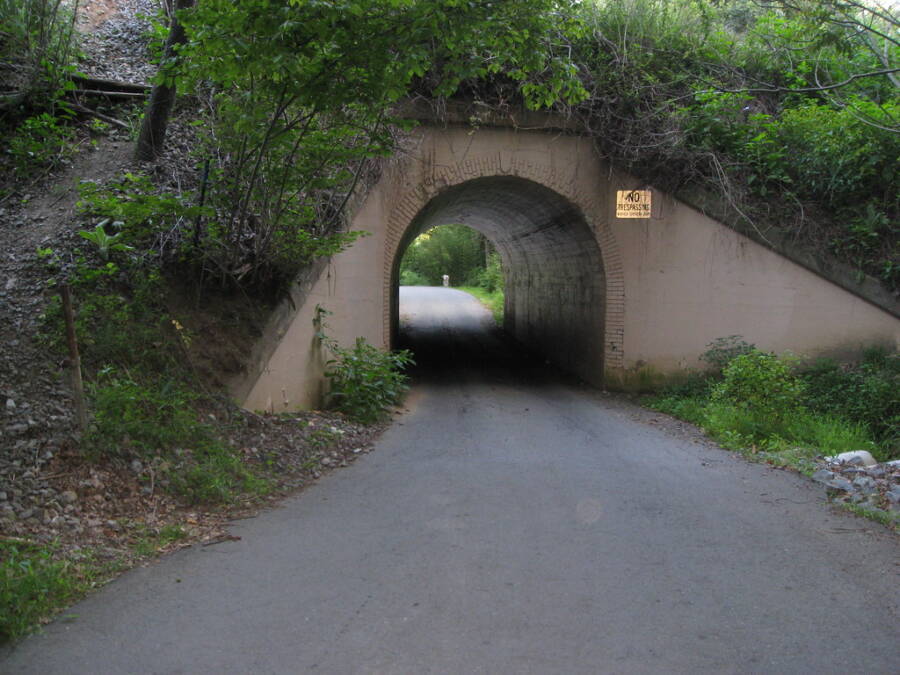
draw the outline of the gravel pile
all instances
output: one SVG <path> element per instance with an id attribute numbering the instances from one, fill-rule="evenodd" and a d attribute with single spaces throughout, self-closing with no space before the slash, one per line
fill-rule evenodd
<path id="1" fill-rule="evenodd" d="M 826 463 L 813 474 L 812 479 L 823 484 L 832 502 L 854 505 L 895 518 L 900 518 L 900 461 L 869 465 L 861 458 L 857 457 L 842 461 L 834 461 Z"/>
<path id="2" fill-rule="evenodd" d="M 82 35 L 80 47 L 85 56 L 78 69 L 90 77 L 135 83 L 148 83 L 157 68 L 150 61 L 148 48 L 152 26 L 149 17 L 155 16 L 160 12 L 161 4 L 159 0 L 93 0 L 80 4 L 78 26 Z"/>

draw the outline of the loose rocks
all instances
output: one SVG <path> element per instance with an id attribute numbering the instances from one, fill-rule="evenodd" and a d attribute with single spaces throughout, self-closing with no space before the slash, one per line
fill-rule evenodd
<path id="1" fill-rule="evenodd" d="M 871 455 L 863 450 L 850 453 L 844 453 L 833 458 L 826 458 L 827 463 L 812 474 L 812 479 L 823 484 L 830 499 L 835 502 L 853 504 L 869 510 L 889 515 L 900 521 L 900 464 L 896 461 L 879 464 L 872 458 L 873 465 L 866 464 Z"/>

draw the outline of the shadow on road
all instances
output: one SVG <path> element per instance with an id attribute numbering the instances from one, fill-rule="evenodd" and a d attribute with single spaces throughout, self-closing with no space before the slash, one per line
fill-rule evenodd
<path id="1" fill-rule="evenodd" d="M 442 383 L 484 381 L 526 384 L 558 382 L 569 378 L 547 364 L 537 356 L 529 352 L 496 325 L 490 312 L 476 299 L 463 291 L 438 287 L 402 286 L 400 290 L 400 332 L 397 347 L 413 351 L 416 364 L 409 372 L 415 383 Z"/>

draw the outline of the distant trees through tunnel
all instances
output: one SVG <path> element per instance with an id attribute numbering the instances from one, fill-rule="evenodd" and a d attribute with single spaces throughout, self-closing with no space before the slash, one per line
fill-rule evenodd
<path id="1" fill-rule="evenodd" d="M 498 252 L 488 238 L 479 232 L 465 225 L 451 224 L 436 227 L 420 235 L 410 244 L 402 258 L 400 266 L 400 285 L 414 285 L 437 286 L 443 284 L 443 276 L 448 275 L 450 286 L 469 286 L 480 287 L 492 292 L 503 287 L 502 268 Z"/>

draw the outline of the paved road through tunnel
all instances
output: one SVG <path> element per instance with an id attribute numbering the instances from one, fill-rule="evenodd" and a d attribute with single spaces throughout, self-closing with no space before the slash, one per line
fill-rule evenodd
<path id="1" fill-rule="evenodd" d="M 405 414 L 382 436 L 374 452 L 256 518 L 233 525 L 241 540 L 187 550 L 129 574 L 67 612 L 75 618 L 54 623 L 0 659 L 0 672 L 25 673 L 892 673 L 898 672 L 897 538 L 877 525 L 827 510 L 820 488 L 801 476 L 748 463 L 687 433 L 651 424 L 655 416 L 623 400 L 564 379 L 540 364 L 524 361 L 491 328 L 490 315 L 465 294 L 451 289 L 403 289 L 402 306 L 407 343 L 416 350 L 421 363 Z"/>

